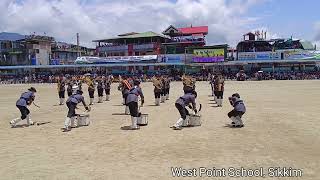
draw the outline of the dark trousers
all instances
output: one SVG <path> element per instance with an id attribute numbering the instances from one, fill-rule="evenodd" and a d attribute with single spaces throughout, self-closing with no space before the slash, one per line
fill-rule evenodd
<path id="1" fill-rule="evenodd" d="M 133 117 L 138 117 L 139 115 L 138 107 L 138 103 L 136 102 L 132 102 L 128 103 L 128 104 L 130 112 L 130 115 Z"/>
<path id="2" fill-rule="evenodd" d="M 103 89 L 98 89 L 98 97 L 102 97 L 103 95 Z"/>
<path id="3" fill-rule="evenodd" d="M 177 103 L 175 103 L 175 105 L 179 112 L 182 119 L 183 118 L 185 120 L 187 115 L 189 115 L 189 111 L 184 107 L 181 105 Z"/>
<path id="4" fill-rule="evenodd" d="M 66 104 L 68 108 L 68 112 L 67 117 L 71 118 L 75 116 L 76 116 L 75 110 L 77 105 L 76 103 L 71 102 L 67 102 Z"/>
<path id="5" fill-rule="evenodd" d="M 126 104 L 128 94 L 123 94 L 123 98 L 125 99 L 125 103 L 127 106 L 127 102 Z"/>
<path id="6" fill-rule="evenodd" d="M 89 96 L 90 98 L 94 98 L 94 91 L 87 91 L 89 92 Z"/>
<path id="7" fill-rule="evenodd" d="M 214 90 L 214 95 L 217 96 L 217 92 L 219 91 Z"/>
<path id="8" fill-rule="evenodd" d="M 65 98 L 65 91 L 59 91 L 59 92 L 58 95 L 59 93 L 59 98 Z"/>
<path id="9" fill-rule="evenodd" d="M 160 98 L 161 94 L 161 92 L 154 92 L 155 99 Z"/>
<path id="10" fill-rule="evenodd" d="M 223 99 L 223 91 L 217 91 L 216 94 L 217 98 L 219 99 Z"/>
<path id="11" fill-rule="evenodd" d="M 23 106 L 21 106 L 17 105 L 16 107 L 20 110 L 21 116 L 21 118 L 22 120 L 26 118 L 27 116 L 28 114 L 29 116 L 30 112 L 27 107 Z"/>
<path id="12" fill-rule="evenodd" d="M 110 89 L 105 89 L 105 91 L 106 95 L 110 95 Z"/>
<path id="13" fill-rule="evenodd" d="M 165 94 L 169 94 L 170 90 L 170 88 L 168 88 L 165 90 Z"/>
<path id="14" fill-rule="evenodd" d="M 68 97 L 70 97 L 72 95 L 72 91 L 67 91 Z"/>
<path id="15" fill-rule="evenodd" d="M 165 89 L 162 89 L 161 93 L 159 94 L 162 96 L 164 96 L 166 93 Z"/>
<path id="16" fill-rule="evenodd" d="M 239 111 L 233 110 L 229 112 L 228 115 L 229 118 L 233 117 L 240 116 L 240 119 L 244 113 Z"/>

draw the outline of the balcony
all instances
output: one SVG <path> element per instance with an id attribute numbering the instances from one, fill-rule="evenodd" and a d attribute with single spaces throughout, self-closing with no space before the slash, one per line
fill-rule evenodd
<path id="1" fill-rule="evenodd" d="M 104 46 L 96 48 L 100 51 L 98 52 L 103 52 L 118 51 L 127 51 L 128 49 L 128 45 L 120 45 L 118 46 Z"/>
<path id="2" fill-rule="evenodd" d="M 7 48 L 5 49 L 0 49 L 0 53 L 17 54 L 20 54 L 25 53 L 25 49 L 17 48 Z"/>
<path id="3" fill-rule="evenodd" d="M 133 50 L 141 50 L 154 49 L 154 44 L 153 43 L 149 43 L 149 44 L 133 45 Z"/>

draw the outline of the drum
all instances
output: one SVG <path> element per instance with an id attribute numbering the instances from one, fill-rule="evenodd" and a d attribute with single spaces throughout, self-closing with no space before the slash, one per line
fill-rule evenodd
<path id="1" fill-rule="evenodd" d="M 90 122 L 89 114 L 79 114 L 77 117 L 77 121 L 78 121 L 77 125 L 80 126 L 89 126 Z"/>
<path id="2" fill-rule="evenodd" d="M 72 93 L 75 94 L 76 94 L 77 90 L 79 90 L 79 86 L 77 85 L 73 85 L 72 88 Z"/>
<path id="3" fill-rule="evenodd" d="M 193 114 L 188 117 L 190 117 L 189 122 L 189 126 L 201 126 L 201 115 L 196 115 L 198 114 L 194 115 Z"/>
<path id="4" fill-rule="evenodd" d="M 183 120 L 182 125 L 182 127 L 188 127 L 189 125 L 190 116 L 188 115 L 187 115 L 185 120 Z"/>
<path id="5" fill-rule="evenodd" d="M 141 114 L 140 118 L 139 116 L 137 120 L 137 125 L 141 126 L 145 126 L 148 125 L 148 114 Z"/>

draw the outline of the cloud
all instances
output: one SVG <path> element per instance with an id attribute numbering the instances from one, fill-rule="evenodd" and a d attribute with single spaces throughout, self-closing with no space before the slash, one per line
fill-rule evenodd
<path id="1" fill-rule="evenodd" d="M 320 22 L 316 22 L 315 25 L 315 39 L 316 41 L 320 41 Z"/>
<path id="2" fill-rule="evenodd" d="M 80 33 L 80 41 L 82 45 L 94 46 L 91 40 L 111 37 L 121 33 L 136 31 L 137 32 L 150 31 L 161 32 L 171 24 L 179 26 L 202 25 L 209 25 L 209 34 L 206 39 L 209 44 L 226 43 L 233 45 L 242 38 L 240 36 L 248 30 L 247 26 L 259 20 L 259 17 L 250 17 L 246 16 L 246 12 L 251 8 L 258 4 L 267 1 L 255 0 L 164 0 L 159 1 L 155 0 L 141 0 L 137 1 L 127 0 L 116 1 L 110 0 L 69 0 L 65 1 L 61 0 L 21 0 L 17 1 L 7 0 L 1 0 L 0 5 L 0 31 L 16 32 L 26 34 L 33 32 L 40 34 L 44 33 L 53 36 L 58 40 L 74 43 L 76 42 L 76 32 Z"/>

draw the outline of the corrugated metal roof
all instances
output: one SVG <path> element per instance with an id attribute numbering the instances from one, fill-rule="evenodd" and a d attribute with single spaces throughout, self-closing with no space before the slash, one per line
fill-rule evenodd
<path id="1" fill-rule="evenodd" d="M 5 32 L 1 32 L 0 35 L 0 40 L 5 41 L 15 41 L 25 39 L 25 36 L 17 33 L 11 33 Z"/>
<path id="2" fill-rule="evenodd" d="M 151 31 L 147 31 L 147 32 L 140 33 L 128 35 L 126 36 L 122 36 L 108 39 L 96 40 L 92 41 L 94 42 L 105 41 L 110 40 L 125 39 L 143 38 L 153 37 L 157 37 L 168 38 L 165 35 L 159 34 L 156 33 Z"/>
<path id="3" fill-rule="evenodd" d="M 182 32 L 184 34 L 204 34 L 204 35 L 208 34 L 208 26 L 199 26 L 195 27 L 191 27 L 179 28 L 177 29 Z"/>

